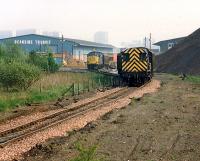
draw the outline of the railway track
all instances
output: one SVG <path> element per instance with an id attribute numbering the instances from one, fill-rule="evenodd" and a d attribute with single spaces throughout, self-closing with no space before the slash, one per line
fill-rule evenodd
<path id="1" fill-rule="evenodd" d="M 72 118 L 80 116 L 90 111 L 95 110 L 102 107 L 108 106 L 113 103 L 114 103 L 118 100 L 124 98 L 130 94 L 133 90 L 141 88 L 145 86 L 150 82 L 147 82 L 142 86 L 138 88 L 134 87 L 126 87 L 120 88 L 109 93 L 101 96 L 94 99 L 83 102 L 84 103 L 76 104 L 77 103 L 67 106 L 64 110 L 47 116 L 37 120 L 28 123 L 2 132 L 0 132 L 0 147 L 2 148 L 9 144 L 11 144 L 15 142 L 23 139 L 36 133 L 44 130 L 58 125 Z"/>
<path id="2" fill-rule="evenodd" d="M 109 94 L 93 100 L 84 102 L 84 103 L 77 105 L 70 106 L 64 110 L 56 113 L 26 124 L 7 130 L 0 133 L 0 147 L 4 147 L 7 145 L 23 139 L 34 134 L 35 133 L 42 131 L 49 128 L 60 124 L 61 123 L 70 119 L 86 113 L 89 111 L 97 109 L 105 106 L 115 102 L 119 99 L 124 97 L 134 90 L 134 88 L 130 88 L 124 87 Z"/>

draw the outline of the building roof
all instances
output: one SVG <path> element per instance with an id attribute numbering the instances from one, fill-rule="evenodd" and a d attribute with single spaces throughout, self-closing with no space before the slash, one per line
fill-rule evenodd
<path id="1" fill-rule="evenodd" d="M 63 39 L 69 41 L 74 42 L 82 46 L 89 46 L 96 47 L 111 48 L 115 48 L 115 46 L 108 44 L 97 43 L 95 42 L 83 40 L 75 39 L 67 38 L 65 38 Z"/>
<path id="2" fill-rule="evenodd" d="M 181 37 L 179 38 L 170 39 L 166 40 L 163 40 L 153 44 L 154 45 L 160 46 L 161 44 L 166 43 L 173 41 L 181 41 L 187 37 Z"/>
<path id="3" fill-rule="evenodd" d="M 115 48 L 115 46 L 108 44 L 97 43 L 95 42 L 83 40 L 75 39 L 68 38 L 64 38 L 64 41 L 68 41 L 74 43 L 78 45 L 91 47 L 95 47 L 108 48 Z M 43 35 L 35 34 L 26 34 L 28 35 L 24 35 L 13 37 L 12 37 L 1 39 L 0 40 L 12 39 L 13 38 L 22 37 L 32 35 L 39 36 L 47 38 L 50 38 L 62 40 L 62 38 L 60 37 L 56 37 Z"/>

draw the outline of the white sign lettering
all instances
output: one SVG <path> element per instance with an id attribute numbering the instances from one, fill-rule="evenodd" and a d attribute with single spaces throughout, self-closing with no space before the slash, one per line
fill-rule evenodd
<path id="1" fill-rule="evenodd" d="M 51 44 L 51 40 L 34 40 L 36 41 L 32 40 L 14 40 L 14 43 L 17 44 L 30 45 L 34 44 L 35 43 L 37 45 L 50 45 Z"/>

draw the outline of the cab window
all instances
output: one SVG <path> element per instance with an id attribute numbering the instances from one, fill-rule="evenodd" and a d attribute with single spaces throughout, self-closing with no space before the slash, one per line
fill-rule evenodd
<path id="1" fill-rule="evenodd" d="M 129 61 L 129 54 L 127 53 L 126 52 L 123 56 L 123 60 L 125 61 Z"/>
<path id="2" fill-rule="evenodd" d="M 146 53 L 142 53 L 141 55 L 140 53 L 140 60 L 142 61 L 146 60 Z"/>

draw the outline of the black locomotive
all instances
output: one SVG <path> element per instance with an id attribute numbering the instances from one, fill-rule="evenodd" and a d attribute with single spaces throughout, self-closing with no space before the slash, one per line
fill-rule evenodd
<path id="1" fill-rule="evenodd" d="M 148 49 L 143 47 L 138 47 L 140 48 L 130 48 L 126 49 L 119 54 L 118 53 L 117 61 L 117 65 L 118 73 L 123 81 L 128 83 L 129 85 L 140 84 L 144 84 L 144 83 L 152 78 L 153 70 L 153 64 L 152 60 L 153 54 Z"/>

